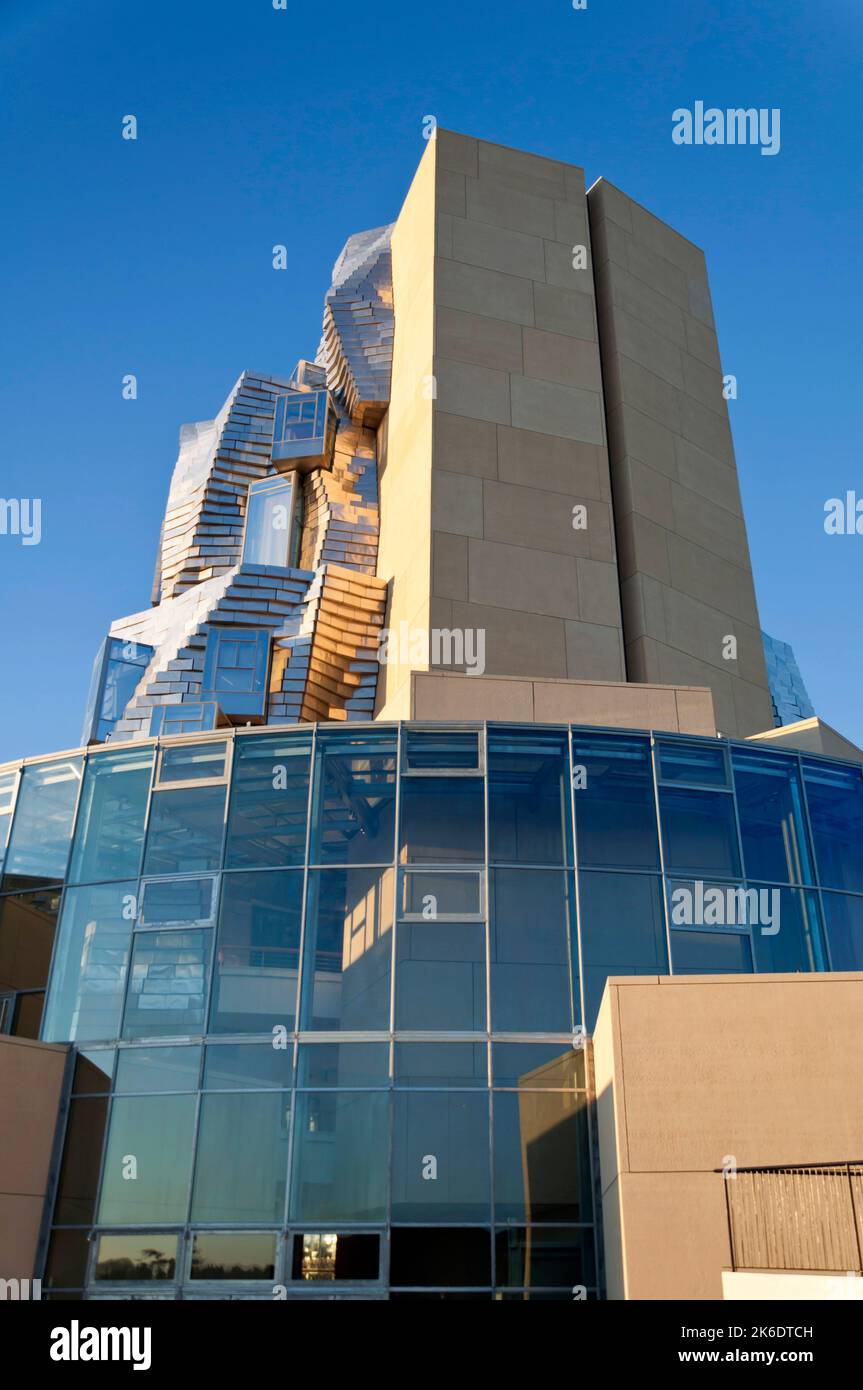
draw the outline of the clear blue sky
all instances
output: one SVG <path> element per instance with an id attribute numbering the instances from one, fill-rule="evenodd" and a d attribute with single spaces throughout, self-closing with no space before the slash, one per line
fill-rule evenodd
<path id="1" fill-rule="evenodd" d="M 0 0 L 3 312 L 0 497 L 41 497 L 43 538 L 37 547 L 0 534 L 3 634 L 0 685 L 0 761 L 76 745 L 93 655 L 111 619 L 148 606 L 158 532 L 181 422 L 213 417 L 243 367 L 279 374 L 316 349 L 329 270 L 347 235 L 394 219 L 423 148 L 422 120 L 584 165 L 589 183 L 601 173 L 706 249 L 725 369 L 740 380 L 732 418 L 763 626 L 793 644 L 819 714 L 849 736 L 863 742 L 862 537 L 826 537 L 823 502 L 863 485 L 860 442 L 861 0 L 653 0 L 590 0 L 582 13 L 567 0 L 302 3 L 274 11 L 271 0 Z M 770 159 L 751 147 L 679 147 L 671 141 L 671 112 L 701 99 L 707 105 L 781 108 L 781 152 Z M 288 246 L 289 271 L 271 269 L 273 243 Z M 138 376 L 138 401 L 121 399 L 124 374 Z M 138 118 L 138 142 L 121 140 L 121 119 Z"/>

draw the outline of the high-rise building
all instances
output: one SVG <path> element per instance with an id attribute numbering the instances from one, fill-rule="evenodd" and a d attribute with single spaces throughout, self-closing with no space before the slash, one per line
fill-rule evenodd
<path id="1" fill-rule="evenodd" d="M 620 1220 L 636 1221 L 631 1177 L 608 1176 L 619 1156 L 602 1116 L 592 1035 L 610 977 L 752 976 L 863 971 L 863 753 L 815 718 L 776 731 L 703 252 L 603 179 L 586 191 L 580 168 L 440 130 L 428 145 L 397 221 L 348 238 L 325 294 L 321 346 L 284 376 L 243 371 L 215 419 L 183 426 L 159 543 L 151 605 L 101 633 L 80 747 L 0 768 L 0 1087 L 8 1100 L 7 1148 L 0 1152 L 1 1278 L 39 1278 L 54 1297 L 524 1297 L 623 1296 L 638 1284 L 633 1246 L 620 1251 Z M 606 1041 L 598 1063 L 605 1079 L 620 1068 Z"/>

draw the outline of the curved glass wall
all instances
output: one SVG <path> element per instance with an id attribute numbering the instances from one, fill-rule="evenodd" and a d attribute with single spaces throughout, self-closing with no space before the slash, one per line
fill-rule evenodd
<path id="1" fill-rule="evenodd" d="M 45 1280 L 49 1289 L 88 1289 L 91 1296 L 276 1296 L 567 1297 L 599 1288 L 594 1229 L 589 1066 L 584 1049 L 609 974 L 736 973 L 863 969 L 863 771 L 860 766 L 716 739 L 523 725 L 399 726 L 383 724 L 286 728 L 166 739 L 42 761 L 2 774 L 8 851 L 0 899 L 0 986 L 37 1019 L 58 919 L 41 1037 L 76 1044 L 77 1068 Z"/>

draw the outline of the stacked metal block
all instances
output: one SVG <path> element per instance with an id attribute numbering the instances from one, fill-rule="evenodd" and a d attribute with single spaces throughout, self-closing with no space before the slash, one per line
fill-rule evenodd
<path id="1" fill-rule="evenodd" d="M 776 639 L 762 630 L 762 636 L 769 687 L 773 707 L 774 725 L 778 727 L 814 717 L 815 710 L 810 699 L 792 648 L 789 644 Z"/>
<path id="2" fill-rule="evenodd" d="M 329 389 L 341 397 L 350 416 L 358 423 L 376 427 L 384 414 L 389 398 L 394 325 L 390 239 L 393 227 L 387 226 L 350 237 L 333 269 L 333 284 L 325 299 L 323 334 L 317 360 L 326 366 Z"/>

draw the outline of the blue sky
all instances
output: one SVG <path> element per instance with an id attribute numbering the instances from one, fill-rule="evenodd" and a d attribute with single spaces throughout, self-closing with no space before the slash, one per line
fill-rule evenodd
<path id="1" fill-rule="evenodd" d="M 3 655 L 0 688 L 0 760 L 77 745 L 93 655 L 112 618 L 147 607 L 160 520 L 182 422 L 213 417 L 243 367 L 279 374 L 316 349 L 330 268 L 347 235 L 394 219 L 423 148 L 422 117 L 432 113 L 446 127 L 583 165 L 590 182 L 601 173 L 706 249 L 725 370 L 739 378 L 732 420 L 763 626 L 793 644 L 818 713 L 850 737 L 863 742 L 863 646 L 859 634 L 863 536 L 825 536 L 824 501 L 863 486 L 860 443 L 860 83 L 863 13 L 858 0 L 801 5 L 782 0 L 592 0 L 578 13 L 569 0 L 331 3 L 274 9 L 271 0 L 77 0 L 0 0 L 0 133 L 4 174 L 0 250 L 6 270 L 0 350 L 0 496 L 42 498 L 42 541 L 37 547 L 0 534 Z M 769 159 L 751 147 L 681 147 L 671 142 L 671 112 L 701 100 L 709 105 L 781 108 L 781 152 Z M 127 372 L 138 377 L 138 400 L 123 401 L 120 383 Z M 289 270 L 272 270 L 273 244 L 288 246 Z M 138 141 L 120 138 L 127 113 L 139 119 Z"/>

